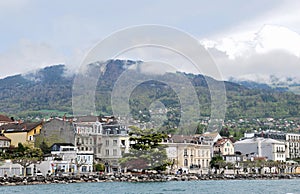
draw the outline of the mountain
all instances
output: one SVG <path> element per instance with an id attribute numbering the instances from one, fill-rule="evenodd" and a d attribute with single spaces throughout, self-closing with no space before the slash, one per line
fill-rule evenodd
<path id="1" fill-rule="evenodd" d="M 67 69 L 64 65 L 55 65 L 29 73 L 22 75 L 11 76 L 0 80 L 0 112 L 12 116 L 24 118 L 30 118 L 68 114 L 72 114 L 72 88 L 75 76 L 66 73 Z M 300 96 L 285 90 L 278 90 L 263 84 L 241 82 L 237 83 L 229 81 L 225 83 L 227 101 L 226 105 L 227 109 L 226 114 L 226 119 L 249 118 L 261 118 L 272 117 L 279 118 L 300 117 Z M 165 83 L 153 80 L 139 84 L 133 91 L 129 100 L 132 115 L 137 119 L 146 120 L 150 120 L 150 112 L 147 107 L 152 106 L 155 101 L 160 101 L 164 106 L 170 110 L 167 114 L 169 124 L 177 123 L 180 116 L 180 98 L 172 88 Z M 97 62 L 89 65 L 88 69 L 95 74 L 101 73 L 101 79 L 98 79 L 95 98 L 96 100 L 96 109 L 99 114 L 112 114 L 111 104 L 111 92 L 114 86 L 124 71 L 129 69 L 133 66 L 142 63 L 141 61 L 117 60 L 110 60 L 104 63 Z M 219 81 L 202 75 L 198 75 L 176 72 L 176 73 L 166 73 L 167 79 L 173 80 L 183 76 L 191 83 L 198 96 L 201 111 L 199 116 L 207 117 L 210 116 L 210 104 L 211 100 L 210 93 L 206 80 L 211 79 L 214 83 Z M 188 100 L 191 93 L 186 91 L 185 96 Z M 191 101 L 186 103 L 192 107 L 195 103 Z M 134 75 L 137 77 L 142 75 Z"/>

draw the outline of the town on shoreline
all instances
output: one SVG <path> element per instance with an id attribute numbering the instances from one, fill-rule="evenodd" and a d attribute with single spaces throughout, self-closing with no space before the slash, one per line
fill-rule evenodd
<path id="1" fill-rule="evenodd" d="M 133 182 L 148 181 L 195 180 L 242 179 L 264 179 L 297 178 L 300 173 L 300 133 L 267 130 L 248 133 L 236 140 L 228 129 L 224 127 L 220 132 L 215 131 L 198 133 L 183 133 L 173 134 L 147 128 L 136 123 L 123 123 L 122 119 L 111 116 L 103 116 L 57 117 L 37 122 L 30 122 L 19 120 L 15 120 L 4 115 L 0 115 L 0 126 L 1 130 L 0 141 L 0 182 L 5 185 L 10 184 L 50 183 L 63 182 L 77 182 L 126 181 Z"/>

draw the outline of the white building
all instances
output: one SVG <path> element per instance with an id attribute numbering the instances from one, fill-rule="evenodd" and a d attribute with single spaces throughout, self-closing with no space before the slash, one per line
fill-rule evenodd
<path id="1" fill-rule="evenodd" d="M 79 173 L 92 172 L 93 170 L 93 166 L 94 156 L 93 151 L 79 151 L 76 146 L 66 143 L 56 143 L 51 146 L 51 154 L 52 156 L 46 159 L 47 163 L 46 168 L 47 170 L 47 165 L 48 165 L 50 172 L 55 174 L 60 173 Z M 43 174 L 45 173 L 45 169 L 43 167 L 43 170 L 41 170 Z M 42 165 L 37 166 L 42 168 L 41 166 L 46 164 L 40 164 Z"/>
<path id="2" fill-rule="evenodd" d="M 74 129 L 76 134 L 75 139 L 75 143 L 79 151 L 92 151 L 94 154 L 96 160 L 106 164 L 107 171 L 119 171 L 119 160 L 123 154 L 129 152 L 129 146 L 130 148 L 128 130 L 126 126 L 118 123 L 114 117 L 101 117 L 89 116 L 87 117 L 79 117 L 74 123 Z"/>
<path id="3" fill-rule="evenodd" d="M 300 134 L 288 133 L 287 133 L 285 137 L 286 139 L 286 144 L 287 148 L 286 153 L 286 157 L 290 159 L 296 158 L 300 158 Z"/>
<path id="4" fill-rule="evenodd" d="M 300 158 L 300 134 L 298 133 L 286 133 L 275 131 L 276 132 L 264 131 L 263 132 L 257 133 L 256 132 L 255 137 L 261 137 L 274 139 L 285 143 L 286 147 L 286 151 L 285 153 L 287 158 L 289 159 Z"/>
<path id="5" fill-rule="evenodd" d="M 272 139 L 267 138 L 253 138 L 251 139 L 247 139 L 235 142 L 234 144 L 235 150 L 241 152 L 243 155 L 257 157 L 265 157 L 269 160 L 286 162 L 285 149 L 285 143 L 283 142 Z"/>

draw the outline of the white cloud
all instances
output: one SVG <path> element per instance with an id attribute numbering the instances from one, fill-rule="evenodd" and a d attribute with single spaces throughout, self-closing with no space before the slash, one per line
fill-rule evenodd
<path id="1" fill-rule="evenodd" d="M 216 40 L 202 40 L 200 41 L 211 53 L 219 67 L 224 77 L 250 77 L 254 81 L 264 80 L 262 78 L 270 75 L 299 77 L 300 63 L 300 34 L 285 27 L 273 25 L 264 25 L 261 29 L 256 32 L 252 32 L 228 35 Z M 259 76 L 252 76 L 257 75 Z"/>
<path id="2" fill-rule="evenodd" d="M 265 25 L 258 32 L 254 32 L 246 34 L 233 35 L 224 37 L 218 40 L 209 40 L 205 39 L 200 41 L 207 49 L 214 48 L 225 53 L 229 59 L 234 59 L 238 57 L 248 57 L 252 54 L 256 53 L 261 54 L 267 53 L 271 51 L 278 50 L 282 50 L 298 57 L 300 57 L 300 34 L 297 33 L 283 26 Z"/>

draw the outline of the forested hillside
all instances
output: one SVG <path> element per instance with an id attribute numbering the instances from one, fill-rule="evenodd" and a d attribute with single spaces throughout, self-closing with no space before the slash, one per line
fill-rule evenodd
<path id="1" fill-rule="evenodd" d="M 29 73 L 25 75 L 17 75 L 5 78 L 0 80 L 0 112 L 12 116 L 25 118 L 29 115 L 32 119 L 36 117 L 61 115 L 65 113 L 72 114 L 72 88 L 74 76 L 66 76 L 65 72 L 66 70 L 64 65 L 57 65 L 42 69 L 34 73 Z M 273 117 L 278 118 L 299 117 L 300 100 L 300 96 L 289 92 L 268 89 L 254 88 L 249 88 L 230 82 L 225 82 L 227 100 L 226 107 L 227 105 L 226 119 L 241 118 L 258 118 Z M 168 114 L 169 118 L 174 118 L 169 121 L 176 123 L 177 116 L 180 114 L 180 105 L 178 97 L 174 91 L 168 85 L 155 81 L 148 81 L 138 86 L 132 94 L 130 100 L 131 112 L 136 118 L 148 120 L 150 116 L 148 108 L 152 102 L 158 100 L 171 110 Z M 98 83 L 96 95 L 96 107 L 99 114 L 112 114 L 110 102 L 111 98 L 110 95 L 115 82 L 126 68 L 123 60 L 111 60 L 107 61 L 105 71 Z M 188 78 L 196 90 L 200 104 L 201 116 L 210 116 L 210 94 L 204 76 L 182 73 L 178 73 Z M 126 66 L 136 63 L 133 61 L 126 61 Z M 96 63 L 90 68 L 100 68 Z"/>

